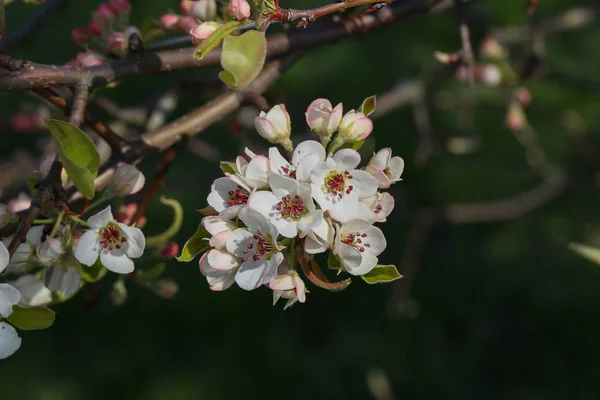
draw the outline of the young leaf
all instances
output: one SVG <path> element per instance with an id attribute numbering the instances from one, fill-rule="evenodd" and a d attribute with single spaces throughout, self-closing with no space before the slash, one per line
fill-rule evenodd
<path id="1" fill-rule="evenodd" d="M 197 48 L 194 57 L 198 59 L 201 59 L 213 49 L 219 45 L 224 39 L 232 33 L 239 27 L 243 25 L 248 21 L 244 20 L 240 21 L 234 20 L 222 25 L 218 28 L 207 38 L 203 40 Z"/>
<path id="2" fill-rule="evenodd" d="M 69 177 L 73 182 L 76 187 L 86 198 L 90 199 L 94 197 L 95 190 L 94 179 L 97 175 L 99 167 L 100 159 L 99 154 L 93 141 L 82 131 L 73 125 L 63 121 L 50 119 L 45 121 L 51 132 L 57 147 L 58 152 L 63 165 Z"/>
<path id="3" fill-rule="evenodd" d="M 264 34 L 254 30 L 250 30 L 239 36 L 229 36 L 224 39 L 221 63 L 224 70 L 218 75 L 229 87 L 236 90 L 243 89 L 255 79 L 261 71 L 266 58 L 266 39 Z"/>
<path id="4" fill-rule="evenodd" d="M 577 253 L 581 256 L 597 264 L 600 264 L 600 249 L 585 245 L 577 243 L 570 243 L 568 246 L 569 249 Z"/>
<path id="5" fill-rule="evenodd" d="M 54 323 L 55 317 L 55 312 L 47 308 L 40 307 L 32 308 L 25 308 L 18 306 L 14 306 L 12 314 L 6 319 L 17 328 L 23 330 L 34 330 L 45 329 L 49 327 Z"/>
<path id="6" fill-rule="evenodd" d="M 179 257 L 176 259 L 181 262 L 188 262 L 194 259 L 196 255 L 200 254 L 210 248 L 208 240 L 211 236 L 209 232 L 200 224 L 197 230 L 193 236 L 186 242 Z"/>
<path id="7" fill-rule="evenodd" d="M 377 265 L 373 270 L 366 274 L 361 276 L 362 279 L 369 284 L 385 283 L 394 281 L 395 280 L 404 277 L 399 273 L 394 265 Z"/>
<path id="8" fill-rule="evenodd" d="M 220 167 L 223 172 L 225 173 L 229 173 L 233 174 L 238 173 L 236 164 L 232 162 L 222 161 L 220 163 Z"/>
<path id="9" fill-rule="evenodd" d="M 365 116 L 368 116 L 375 111 L 376 107 L 376 96 L 374 95 L 365 99 L 358 110 L 358 112 L 362 112 Z"/>

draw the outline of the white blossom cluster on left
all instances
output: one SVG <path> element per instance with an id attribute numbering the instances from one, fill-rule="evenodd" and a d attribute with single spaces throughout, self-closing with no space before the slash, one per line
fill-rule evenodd
<path id="1" fill-rule="evenodd" d="M 356 149 L 372 131 L 372 122 L 364 112 L 352 110 L 342 116 L 342 104 L 334 107 L 326 99 L 318 99 L 310 105 L 306 113 L 307 123 L 320 137 L 321 141 L 307 140 L 293 148 L 290 140 L 291 122 L 284 105 L 279 105 L 256 118 L 255 127 L 262 137 L 291 151 L 290 158 L 284 157 L 276 146 L 269 148 L 267 155 L 260 155 L 246 149 L 246 154 L 229 163 L 221 163 L 226 176 L 214 181 L 207 199 L 209 207 L 198 231 L 185 247 L 197 246 L 193 253 L 209 250 L 200 257 L 200 270 L 206 277 L 211 289 L 217 291 L 225 290 L 235 283 L 242 289 L 253 290 L 263 285 L 272 288 L 275 303 L 281 296 L 288 299 L 287 307 L 297 301 L 304 302 L 306 290 L 300 271 L 318 286 L 335 290 L 341 286 L 318 277 L 323 275 L 314 256 L 330 251 L 328 267 L 364 278 L 369 284 L 382 279 L 368 279 L 374 270 L 384 270 L 388 281 L 400 277 L 394 266 L 380 266 L 378 257 L 386 247 L 386 240 L 382 230 L 373 224 L 384 222 L 394 207 L 394 198 L 388 193 L 379 191 L 400 180 L 403 164 L 401 157 L 393 157 L 389 148 L 383 149 L 373 156 L 366 166 L 360 168 L 361 158 Z M 205 243 L 207 247 L 200 249 L 197 243 Z"/>

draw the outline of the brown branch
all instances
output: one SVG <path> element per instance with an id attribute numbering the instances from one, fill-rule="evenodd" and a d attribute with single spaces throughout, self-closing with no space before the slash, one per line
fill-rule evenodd
<path id="1" fill-rule="evenodd" d="M 465 68 L 468 81 L 471 88 L 475 88 L 475 61 L 470 36 L 470 32 L 464 16 L 465 10 L 462 0 L 454 0 L 459 18 L 460 22 L 460 28 L 459 26 L 461 41 L 461 59 Z"/>
<path id="2" fill-rule="evenodd" d="M 378 8 L 381 8 L 385 5 L 391 3 L 396 0 L 345 0 L 347 1 L 331 3 L 317 8 L 299 10 L 297 9 L 284 9 L 280 10 L 285 14 L 284 22 L 292 22 L 298 20 L 303 20 L 296 26 L 299 28 L 304 28 L 317 19 L 330 14 L 369 4 L 373 4 L 382 5 Z"/>
<path id="3" fill-rule="evenodd" d="M 0 76 L 0 91 L 29 90 L 50 85 L 60 85 L 73 87 L 79 83 L 88 84 L 91 89 L 136 76 L 220 64 L 220 49 L 215 49 L 200 60 L 193 58 L 195 48 L 188 48 L 158 52 L 146 52 L 138 59 L 125 59 L 93 67 L 83 68 L 60 67 L 24 62 L 24 67 L 18 71 Z M 343 38 L 362 33 L 420 14 L 434 13 L 452 7 L 454 0 L 405 0 L 397 2 L 375 14 L 363 15 L 346 19 L 339 22 L 322 20 L 301 31 L 294 30 L 275 34 L 268 37 L 267 53 L 269 58 L 279 57 L 294 51 L 317 47 L 336 42 Z"/>
<path id="4" fill-rule="evenodd" d="M 74 91 L 72 104 L 70 118 L 70 123 L 78 127 L 80 126 L 84 117 L 86 107 L 89 96 L 89 89 L 87 85 L 81 83 L 75 86 Z"/>
<path id="5" fill-rule="evenodd" d="M 162 153 L 158 168 L 155 176 L 151 184 L 145 189 L 141 200 L 138 205 L 136 212 L 132 219 L 133 225 L 143 217 L 153 197 L 155 196 L 156 192 L 164 186 L 166 180 L 166 176 L 177 155 L 177 153 L 181 145 L 186 142 L 188 138 L 187 136 L 183 136 L 182 140 L 176 143 Z"/>

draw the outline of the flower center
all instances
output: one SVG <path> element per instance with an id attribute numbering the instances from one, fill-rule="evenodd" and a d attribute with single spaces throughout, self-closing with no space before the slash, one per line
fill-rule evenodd
<path id="1" fill-rule="evenodd" d="M 274 252 L 272 241 L 270 235 L 265 236 L 258 230 L 251 239 L 249 244 L 247 245 L 247 249 L 244 249 L 243 254 L 249 254 L 243 257 L 243 262 L 246 262 L 250 260 L 250 258 L 254 261 L 258 261 L 265 257 L 268 261 Z M 254 251 L 254 254 L 250 257 L 249 253 Z"/>
<path id="2" fill-rule="evenodd" d="M 371 247 L 369 243 L 364 243 L 365 239 L 368 235 L 365 233 L 355 232 L 346 235 L 342 235 L 341 242 L 347 245 L 355 248 L 361 252 L 365 252 L 365 247 L 367 248 Z"/>
<path id="3" fill-rule="evenodd" d="M 127 240 L 123 233 L 122 229 L 116 224 L 111 222 L 104 227 L 99 230 L 99 242 L 103 249 L 109 250 L 113 250 L 114 248 L 119 249 L 121 248 L 121 244 L 126 242 Z"/>
<path id="4" fill-rule="evenodd" d="M 333 170 L 326 178 L 324 182 L 327 191 L 333 195 L 342 198 L 346 194 L 350 194 L 354 188 L 352 185 L 347 185 L 347 180 L 352 179 L 352 175 L 347 171 L 341 172 Z"/>
<path id="5" fill-rule="evenodd" d="M 302 200 L 298 194 L 293 197 L 291 195 L 287 195 L 282 197 L 280 202 L 277 203 L 276 208 L 277 211 L 281 212 L 282 217 L 286 219 L 299 220 L 302 216 L 308 212 Z"/>
<path id="6" fill-rule="evenodd" d="M 296 179 L 296 171 L 291 168 L 293 167 L 289 166 L 282 166 L 280 168 L 284 175 L 289 177 L 293 179 Z"/>
<path id="7" fill-rule="evenodd" d="M 249 193 L 239 185 L 238 185 L 236 189 L 228 192 L 228 199 L 227 204 L 229 208 L 236 205 L 242 205 L 247 204 L 248 201 Z"/>
<path id="8" fill-rule="evenodd" d="M 378 205 L 380 204 L 376 205 L 375 210 L 374 208 L 374 213 L 379 214 L 382 210 L 383 206 L 382 208 L 382 205 Z"/>

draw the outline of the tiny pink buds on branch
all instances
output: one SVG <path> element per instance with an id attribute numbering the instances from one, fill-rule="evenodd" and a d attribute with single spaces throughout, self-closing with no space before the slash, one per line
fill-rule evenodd
<path id="1" fill-rule="evenodd" d="M 107 25 L 111 24 L 115 16 L 112 9 L 110 8 L 108 4 L 102 3 L 95 12 L 93 17 L 95 21 L 96 20 L 99 21 Z"/>
<path id="2" fill-rule="evenodd" d="M 186 14 L 190 16 L 198 19 L 202 21 L 212 21 L 216 16 L 217 8 L 215 0 L 201 0 L 197 1 L 183 0 L 180 6 L 182 11 Z"/>
<path id="3" fill-rule="evenodd" d="M 201 43 L 200 42 L 210 36 L 220 25 L 219 23 L 215 22 L 205 22 L 201 24 L 194 27 L 190 30 L 191 39 L 193 44 L 197 46 Z"/>
<path id="4" fill-rule="evenodd" d="M 131 9 L 131 6 L 128 0 L 110 0 L 108 4 L 112 11 L 118 14 L 121 13 L 129 13 Z"/>
<path id="5" fill-rule="evenodd" d="M 88 31 L 90 35 L 95 36 L 102 36 L 103 32 L 103 26 L 98 21 L 94 20 L 93 20 L 88 23 Z"/>
<path id="6" fill-rule="evenodd" d="M 184 32 L 188 32 L 194 27 L 198 24 L 195 18 L 190 16 L 182 16 L 184 17 L 180 17 L 177 23 L 177 29 L 180 31 Z"/>
<path id="7" fill-rule="evenodd" d="M 122 56 L 125 54 L 127 47 L 127 39 L 122 32 L 114 32 L 109 35 L 108 41 L 108 50 L 118 55 Z"/>
<path id="8" fill-rule="evenodd" d="M 321 142 L 325 147 L 329 142 L 333 133 L 337 130 L 342 118 L 343 109 L 342 103 L 339 103 L 334 109 L 328 99 L 317 99 L 310 104 L 305 114 L 307 123 L 311 129 L 321 137 Z"/>
<path id="9" fill-rule="evenodd" d="M 293 152 L 292 144 L 289 138 L 291 133 L 291 124 L 290 117 L 286 110 L 285 105 L 281 104 L 275 106 L 267 113 L 261 111 L 260 115 L 254 120 L 254 124 L 257 131 L 261 136 L 270 142 L 276 144 L 281 144 L 285 149 L 291 153 Z"/>
<path id="10" fill-rule="evenodd" d="M 89 37 L 88 31 L 82 28 L 77 28 L 72 31 L 72 38 L 75 43 L 79 45 L 83 45 L 87 44 Z"/>
<path id="11" fill-rule="evenodd" d="M 330 146 L 329 151 L 334 152 L 340 149 L 345 145 L 354 143 L 366 139 L 373 130 L 373 124 L 370 118 L 361 112 L 356 112 L 355 110 L 351 110 L 345 114 L 340 123 L 338 128 L 338 132 Z"/>
<path id="12" fill-rule="evenodd" d="M 245 0 L 231 0 L 228 6 L 228 10 L 230 15 L 239 20 L 250 17 L 251 11 L 249 3 Z"/>
<path id="13" fill-rule="evenodd" d="M 160 19 L 160 21 L 164 28 L 171 30 L 176 28 L 180 18 L 181 18 L 179 15 L 171 13 L 163 15 Z"/>

